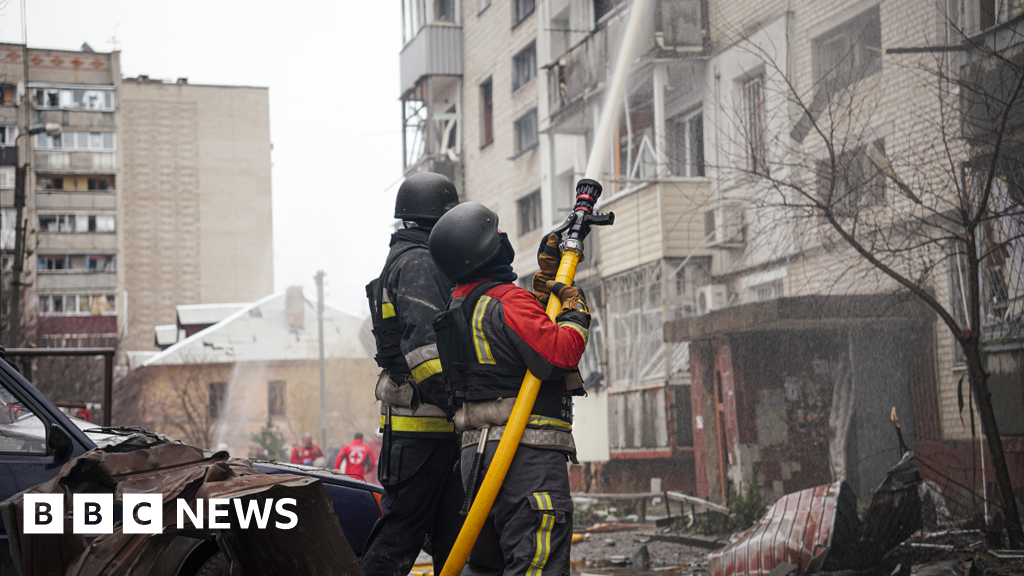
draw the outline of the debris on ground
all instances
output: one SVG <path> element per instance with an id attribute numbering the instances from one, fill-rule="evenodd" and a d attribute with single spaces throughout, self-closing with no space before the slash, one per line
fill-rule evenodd
<path id="1" fill-rule="evenodd" d="M 66 464 L 55 478 L 7 500 L 3 505 L 4 524 L 8 527 L 12 555 L 23 576 L 63 574 L 70 576 L 121 576 L 129 574 L 148 574 L 165 548 L 179 535 L 215 541 L 228 561 L 247 576 L 256 576 L 287 573 L 293 576 L 324 573 L 322 568 L 330 566 L 335 574 L 361 574 L 356 558 L 344 535 L 323 485 L 315 478 L 285 474 L 266 474 L 254 468 L 249 460 L 228 457 L 228 452 L 212 452 L 143 434 L 117 445 L 90 451 Z M 163 514 L 165 528 L 161 534 L 124 534 L 120 522 L 109 532 L 87 544 L 85 537 L 68 529 L 62 534 L 27 534 L 23 533 L 24 494 L 63 494 L 66 525 L 70 529 L 73 493 L 112 493 L 116 502 L 125 494 L 161 494 L 164 503 Z M 249 501 L 290 498 L 297 502 L 290 510 L 303 520 L 292 529 L 279 529 L 269 524 L 265 530 L 239 530 L 236 520 L 231 520 L 232 529 L 209 529 L 208 506 L 198 506 L 205 528 L 199 530 L 188 520 L 180 531 L 176 523 L 177 499 L 183 500 L 195 511 L 197 498 L 206 501 L 213 498 L 239 500 L 246 509 Z"/>
<path id="2" fill-rule="evenodd" d="M 921 480 L 913 454 L 908 452 L 898 464 L 888 471 L 885 478 L 873 496 L 862 524 L 857 515 L 855 497 L 846 482 L 838 482 L 789 494 L 777 501 L 759 522 L 746 531 L 734 536 L 728 546 L 709 555 L 710 576 L 762 576 L 771 572 L 783 560 L 796 566 L 796 572 L 801 574 L 819 571 L 866 570 L 875 566 L 886 553 L 911 536 L 921 525 L 921 502 L 918 489 Z"/>

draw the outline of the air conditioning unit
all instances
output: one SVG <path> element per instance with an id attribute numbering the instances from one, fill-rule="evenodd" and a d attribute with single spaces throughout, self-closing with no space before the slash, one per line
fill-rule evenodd
<path id="1" fill-rule="evenodd" d="M 704 213 L 704 227 L 705 237 L 709 237 L 709 245 L 714 247 L 733 248 L 742 247 L 744 239 L 743 234 L 743 223 L 742 208 L 737 205 L 722 205 Z"/>
<path id="2" fill-rule="evenodd" d="M 697 296 L 697 310 L 698 314 L 703 315 L 709 312 L 727 307 L 728 303 L 728 291 L 725 285 L 719 284 L 711 284 L 699 288 Z"/>

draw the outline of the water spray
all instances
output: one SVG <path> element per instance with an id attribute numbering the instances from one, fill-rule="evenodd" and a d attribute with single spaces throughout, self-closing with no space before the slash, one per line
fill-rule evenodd
<path id="1" fill-rule="evenodd" d="M 564 234 L 561 245 L 562 255 L 555 280 L 569 286 L 573 284 L 574 276 L 584 248 L 583 242 L 592 226 L 611 225 L 614 221 L 614 213 L 600 214 L 593 211 L 603 190 L 598 181 L 607 152 L 613 123 L 617 120 L 619 104 L 629 65 L 632 61 L 641 22 L 650 0 L 633 0 L 630 16 L 610 83 L 606 87 L 606 97 L 584 178 L 576 184 L 576 202 L 572 212 L 555 232 Z M 541 381 L 528 370 L 494 456 L 440 576 L 456 576 L 460 574 L 500 490 L 518 446 L 540 389 Z M 546 310 L 547 315 L 553 320 L 561 308 L 561 303 L 555 294 L 551 294 Z"/>

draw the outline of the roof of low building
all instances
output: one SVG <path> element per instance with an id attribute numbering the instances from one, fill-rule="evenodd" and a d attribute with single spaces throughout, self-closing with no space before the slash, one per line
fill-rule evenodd
<path id="1" fill-rule="evenodd" d="M 140 366 L 219 363 L 315 360 L 319 357 L 316 305 L 300 295 L 303 313 L 301 326 L 290 326 L 286 307 L 286 291 L 281 291 L 254 302 L 242 305 L 212 325 L 144 360 Z M 323 326 L 326 358 L 370 359 L 371 355 L 366 348 L 367 336 L 359 332 L 369 330 L 365 320 L 325 306 Z M 237 306 L 233 304 L 204 305 L 208 311 L 223 311 L 223 307 Z"/>

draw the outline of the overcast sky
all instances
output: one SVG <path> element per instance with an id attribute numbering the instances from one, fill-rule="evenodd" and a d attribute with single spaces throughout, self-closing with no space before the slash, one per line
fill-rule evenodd
<path id="1" fill-rule="evenodd" d="M 401 173 L 401 147 L 399 90 L 400 4 L 397 0 L 333 0 L 284 2 L 220 0 L 161 2 L 146 0 L 27 0 L 28 46 L 79 50 L 85 41 L 96 51 L 111 51 L 111 38 L 116 36 L 125 78 L 143 74 L 162 79 L 188 78 L 190 83 L 262 86 L 270 88 L 275 290 L 302 283 L 308 298 L 315 298 L 314 273 L 325 270 L 327 304 L 361 317 L 368 315 L 363 286 L 379 272 L 386 255 L 394 198 Z M 19 0 L 0 0 L 0 41 L 22 43 Z"/>

